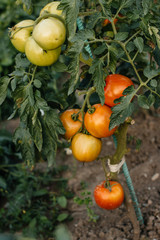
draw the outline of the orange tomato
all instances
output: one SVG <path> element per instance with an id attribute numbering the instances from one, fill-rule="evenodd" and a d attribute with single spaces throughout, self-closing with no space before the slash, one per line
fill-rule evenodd
<path id="1" fill-rule="evenodd" d="M 134 85 L 132 81 L 132 80 L 125 76 L 118 74 L 110 74 L 112 75 L 108 75 L 105 80 L 106 82 L 106 86 L 104 88 L 105 100 L 105 104 L 111 107 L 115 106 L 114 100 L 119 98 L 123 96 L 123 91 L 129 86 Z"/>
<path id="2" fill-rule="evenodd" d="M 87 130 L 90 134 L 98 138 L 102 138 L 110 136 L 115 132 L 116 128 L 114 128 L 111 130 L 109 130 L 110 118 L 112 113 L 111 108 L 105 105 L 102 106 L 101 104 L 96 104 L 91 107 L 94 107 L 95 109 L 94 113 L 91 113 L 91 114 L 87 112 L 85 115 L 84 119 L 84 123 Z"/>
<path id="3" fill-rule="evenodd" d="M 64 111 L 60 116 L 60 120 L 61 120 L 64 127 L 66 131 L 65 136 L 64 134 L 65 139 L 69 139 L 73 136 L 78 132 L 82 125 L 82 115 L 80 112 L 78 118 L 75 122 L 72 118 L 72 115 L 77 113 L 81 110 L 79 109 L 71 109 Z"/>
<path id="4" fill-rule="evenodd" d="M 122 187 L 121 184 L 115 181 L 108 181 L 110 182 L 111 190 L 109 189 L 105 186 L 106 182 L 107 181 L 103 181 L 100 185 L 97 185 L 94 191 L 94 197 L 96 202 L 98 206 L 104 209 L 109 210 L 115 209 L 117 208 L 123 203 L 124 199 L 124 192 Z"/>

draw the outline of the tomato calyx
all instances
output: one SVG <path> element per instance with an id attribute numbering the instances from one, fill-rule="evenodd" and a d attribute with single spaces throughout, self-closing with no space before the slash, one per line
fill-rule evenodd
<path id="1" fill-rule="evenodd" d="M 71 117 L 73 121 L 77 121 L 81 122 L 79 119 L 79 117 L 80 111 L 77 113 L 73 113 L 71 116 Z"/>
<path id="2" fill-rule="evenodd" d="M 89 114 L 93 114 L 95 111 L 96 109 L 93 105 L 92 107 L 90 106 L 88 110 L 87 110 Z"/>

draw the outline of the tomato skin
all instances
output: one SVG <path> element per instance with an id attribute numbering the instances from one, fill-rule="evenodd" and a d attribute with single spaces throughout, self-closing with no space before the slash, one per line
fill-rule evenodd
<path id="1" fill-rule="evenodd" d="M 82 125 L 82 115 L 83 114 L 79 113 L 79 117 L 77 118 L 81 121 L 74 121 L 71 116 L 73 115 L 71 114 L 75 114 L 79 112 L 81 110 L 79 109 L 69 109 L 65 111 L 60 115 L 60 120 L 61 120 L 64 127 L 66 131 L 65 136 L 64 134 L 65 139 L 69 140 L 72 137 L 76 134 L 81 127 Z"/>
<path id="2" fill-rule="evenodd" d="M 107 210 L 112 210 L 117 208 L 123 203 L 124 199 L 124 192 L 122 187 L 121 184 L 115 181 L 109 181 L 111 186 L 111 191 L 105 187 L 105 185 L 106 181 L 103 181 L 103 182 L 95 187 L 94 193 L 94 197 L 97 204 L 100 207 Z"/>
<path id="3" fill-rule="evenodd" d="M 102 144 L 101 140 L 96 138 L 91 135 L 87 135 L 82 133 L 77 133 L 73 138 L 72 140 L 71 147 L 73 155 L 78 161 L 86 162 L 90 162 L 95 160 L 101 152 Z"/>
<path id="4" fill-rule="evenodd" d="M 64 43 L 66 36 L 66 29 L 63 23 L 59 20 L 56 18 L 50 17 L 46 19 L 43 19 L 34 27 L 32 35 L 34 39 L 39 45 L 39 46 L 45 50 L 51 50 L 55 49 L 59 47 Z"/>
<path id="5" fill-rule="evenodd" d="M 110 119 L 112 112 L 111 108 L 105 105 L 102 106 L 101 104 L 94 104 L 96 105 L 91 106 L 95 108 L 95 112 L 91 114 L 88 113 L 88 112 L 85 114 L 84 121 L 85 126 L 88 132 L 92 135 L 98 138 L 102 138 L 110 136 L 115 132 L 116 128 L 114 128 L 111 130 L 109 130 Z"/>
<path id="6" fill-rule="evenodd" d="M 52 14 L 56 14 L 60 16 L 62 15 L 62 10 L 58 10 L 57 8 L 60 3 L 59 1 L 53 1 L 55 2 L 51 2 L 46 5 L 45 5 L 43 9 L 41 9 L 40 13 L 40 17 L 43 13 L 44 14 L 45 11 Z"/>
<path id="7" fill-rule="evenodd" d="M 34 21 L 32 20 L 24 20 L 18 23 L 12 28 L 13 30 L 11 32 L 11 41 L 14 47 L 19 51 L 23 53 L 25 52 L 25 45 L 27 40 L 31 35 L 31 31 L 32 33 Z M 19 27 L 24 27 L 26 28 L 19 29 Z M 31 27 L 26 27 L 26 26 L 30 26 Z"/>
<path id="8" fill-rule="evenodd" d="M 114 100 L 123 96 L 123 92 L 127 87 L 133 85 L 134 87 L 132 80 L 127 77 L 123 75 L 117 74 L 110 74 L 112 75 L 108 75 L 105 80 L 106 82 L 106 86 L 104 88 L 105 100 L 105 104 L 111 107 L 115 106 Z"/>
<path id="9" fill-rule="evenodd" d="M 25 45 L 25 53 L 29 61 L 35 65 L 40 66 L 49 66 L 56 62 L 57 61 L 59 56 L 61 52 L 61 47 L 48 51 L 44 51 L 36 42 L 33 38 L 32 36 L 28 38 Z"/>

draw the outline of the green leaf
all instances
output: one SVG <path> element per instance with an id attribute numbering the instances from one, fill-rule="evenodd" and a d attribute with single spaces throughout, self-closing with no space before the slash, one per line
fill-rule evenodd
<path id="1" fill-rule="evenodd" d="M 118 32 L 115 36 L 115 40 L 121 41 L 125 41 L 123 40 L 127 39 L 128 35 L 128 32 Z"/>
<path id="2" fill-rule="evenodd" d="M 45 158 L 46 158 L 48 162 L 48 166 L 51 167 L 54 163 L 55 158 L 57 149 L 58 135 L 60 134 L 64 134 L 65 132 L 65 130 L 59 117 L 56 110 L 50 110 L 46 112 L 45 113 L 42 119 L 43 138 L 43 144 L 42 153 L 44 157 Z"/>
<path id="3" fill-rule="evenodd" d="M 69 71 L 71 74 L 69 81 L 69 84 L 68 95 L 72 94 L 73 92 L 74 91 L 79 79 L 79 64 L 80 58 L 79 54 L 77 55 L 75 55 L 75 59 L 74 57 L 70 63 L 69 67 Z"/>
<path id="4" fill-rule="evenodd" d="M 62 197 L 58 197 L 57 200 L 58 204 L 63 208 L 66 208 L 67 204 L 67 200 L 65 196 L 60 196 Z"/>
<path id="5" fill-rule="evenodd" d="M 35 79 L 33 83 L 36 88 L 41 88 L 42 84 L 40 80 L 36 79 Z"/>
<path id="6" fill-rule="evenodd" d="M 143 38 L 139 37 L 136 37 L 134 41 L 135 46 L 137 47 L 140 53 L 144 52 L 143 51 L 144 46 L 144 42 Z"/>
<path id="7" fill-rule="evenodd" d="M 72 37 L 72 42 L 79 41 L 80 40 L 85 41 L 89 39 L 90 40 L 96 39 L 95 38 L 95 32 L 93 30 L 87 29 L 83 29 L 85 30 L 79 30 L 78 33 L 77 32 L 73 38 Z"/>
<path id="8" fill-rule="evenodd" d="M 158 80 L 153 79 L 150 81 L 150 85 L 155 88 L 156 88 L 158 84 L 157 81 Z"/>
<path id="9" fill-rule="evenodd" d="M 142 0 L 142 4 L 144 12 L 144 16 L 145 15 L 149 12 L 150 4 L 150 0 Z"/>
<path id="10" fill-rule="evenodd" d="M 36 146 L 40 153 L 42 149 L 43 140 L 42 133 L 42 128 L 41 123 L 37 117 L 35 121 L 34 119 L 34 124 L 31 124 L 30 129 L 32 137 L 34 140 L 34 142 Z"/>
<path id="11" fill-rule="evenodd" d="M 145 66 L 143 73 L 148 79 L 153 78 L 160 74 L 160 69 L 153 69 L 149 66 L 147 66 L 146 68 Z"/>
<path id="12" fill-rule="evenodd" d="M 3 103 L 6 97 L 7 93 L 8 86 L 10 82 L 10 78 L 6 76 L 5 76 L 1 78 L 0 79 L 0 105 Z"/>
<path id="13" fill-rule="evenodd" d="M 149 109 L 154 103 L 155 101 L 155 97 L 151 94 L 147 97 L 144 95 L 139 95 L 138 98 L 138 102 L 139 106 L 145 109 Z"/>
<path id="14" fill-rule="evenodd" d="M 134 43 L 133 42 L 129 42 L 126 47 L 126 48 L 129 53 L 133 51 L 134 51 L 135 47 Z"/>
<path id="15" fill-rule="evenodd" d="M 89 17 L 88 21 L 86 25 L 86 28 L 91 29 L 93 29 L 98 21 L 101 17 L 102 16 L 101 12 L 97 12 L 95 13 Z"/>
<path id="16" fill-rule="evenodd" d="M 6 189 L 7 185 L 6 180 L 2 177 L 0 175 L 0 188 Z"/>
<path id="17" fill-rule="evenodd" d="M 50 108 L 45 100 L 46 99 L 41 98 L 40 93 L 41 92 L 37 91 L 35 93 L 35 97 L 36 105 L 38 108 L 39 109 L 43 110 L 44 111 L 48 111 Z"/>
<path id="18" fill-rule="evenodd" d="M 43 196 L 49 193 L 48 192 L 46 189 L 41 189 L 36 191 L 33 193 L 34 198 L 35 197 L 38 197 Z"/>
<path id="19" fill-rule="evenodd" d="M 16 68 L 22 68 L 20 67 L 25 68 L 29 67 L 30 63 L 28 59 L 25 57 L 24 56 L 22 53 L 18 53 L 16 56 L 15 60 L 16 66 Z"/>
<path id="20" fill-rule="evenodd" d="M 54 232 L 55 240 L 72 240 L 72 238 L 71 234 L 68 229 L 66 225 L 62 224 L 61 224 L 57 226 Z"/>
<path id="21" fill-rule="evenodd" d="M 33 86 L 30 84 L 29 83 L 25 89 L 26 91 L 26 96 L 28 97 L 30 105 L 33 106 L 34 106 L 35 102 L 33 92 Z"/>
<path id="22" fill-rule="evenodd" d="M 94 50 L 94 54 L 98 55 L 103 53 L 103 52 L 107 50 L 106 44 L 104 42 L 103 44 L 99 46 Z"/>
<path id="23" fill-rule="evenodd" d="M 126 96 L 124 96 L 120 98 L 121 102 L 115 106 L 113 107 L 112 108 L 113 113 L 111 115 L 111 119 L 109 128 L 110 130 L 116 126 L 117 126 L 122 123 L 124 122 L 127 117 L 131 116 L 134 110 L 134 103 L 132 102 L 131 101 L 134 95 L 135 90 L 130 94 L 129 94 Z M 115 102 L 119 102 L 118 100 Z"/>
<path id="24" fill-rule="evenodd" d="M 123 7 L 121 8 L 127 8 L 131 7 L 133 3 L 133 0 L 124 0 L 122 1 L 122 5 Z"/>
<path id="25" fill-rule="evenodd" d="M 67 72 L 68 71 L 68 67 L 65 65 L 66 64 L 59 61 L 56 62 L 52 65 L 52 69 L 57 72 Z"/>
<path id="26" fill-rule="evenodd" d="M 100 98 L 101 103 L 103 106 L 104 102 L 104 89 L 105 83 L 104 79 L 105 77 L 105 73 L 103 69 L 104 64 L 102 60 L 97 59 L 93 61 L 92 65 L 89 70 L 89 73 L 93 74 L 92 75 L 93 83 L 94 81 L 94 86 L 96 87 L 96 91 L 98 94 Z"/>
<path id="27" fill-rule="evenodd" d="M 77 20 L 78 14 L 79 12 L 80 0 L 71 0 L 73 1 L 67 0 L 61 0 L 60 5 L 59 4 L 58 9 L 63 9 L 65 11 L 66 15 L 65 19 L 69 35 L 69 42 L 75 34 L 77 26 L 76 22 Z"/>
<path id="28" fill-rule="evenodd" d="M 69 215 L 68 213 L 62 213 L 58 215 L 57 220 L 60 222 L 64 221 Z"/>
<path id="29" fill-rule="evenodd" d="M 31 167 L 34 165 L 35 153 L 34 145 L 33 140 L 29 132 L 29 129 L 27 128 L 21 123 L 19 127 L 16 130 L 14 134 L 14 135 L 13 139 L 16 145 L 17 143 L 20 147 L 22 154 L 23 159 L 27 164 L 30 168 Z"/>

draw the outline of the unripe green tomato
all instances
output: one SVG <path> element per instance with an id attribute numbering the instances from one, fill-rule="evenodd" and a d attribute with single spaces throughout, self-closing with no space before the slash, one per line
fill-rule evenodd
<path id="1" fill-rule="evenodd" d="M 27 40 L 31 35 L 32 30 L 33 32 L 33 27 L 34 21 L 32 20 L 24 20 L 15 25 L 12 29 L 10 38 L 13 45 L 17 50 L 24 53 L 25 51 L 25 45 Z M 21 28 L 20 30 L 20 27 L 24 27 L 26 28 Z M 30 27 L 25 27 L 28 26 Z"/>
<path id="2" fill-rule="evenodd" d="M 58 60 L 58 58 L 61 52 L 61 47 L 58 48 L 53 50 L 48 51 L 44 50 L 37 44 L 33 38 L 34 37 L 29 37 L 26 43 L 25 49 L 25 53 L 29 61 L 35 65 L 40 66 L 47 66 L 51 65 Z"/>
<path id="3" fill-rule="evenodd" d="M 53 14 L 56 14 L 62 17 L 65 17 L 63 13 L 62 14 L 62 10 L 58 10 L 57 8 L 60 3 L 59 1 L 54 1 L 56 2 L 51 2 L 46 5 L 40 12 L 40 16 L 46 12 Z"/>
<path id="4" fill-rule="evenodd" d="M 46 19 L 43 19 L 34 27 L 32 35 L 34 39 L 43 49 L 47 50 L 51 50 L 57 48 L 63 44 L 65 40 L 66 36 L 66 30 L 64 24 L 59 20 L 55 18 L 50 17 Z"/>

